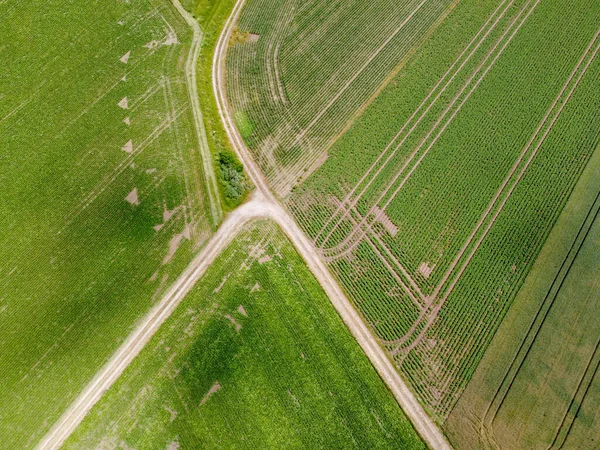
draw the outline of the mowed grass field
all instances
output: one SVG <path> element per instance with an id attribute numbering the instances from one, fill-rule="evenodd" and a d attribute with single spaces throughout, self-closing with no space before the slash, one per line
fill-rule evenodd
<path id="1" fill-rule="evenodd" d="M 430 413 L 442 422 L 460 396 L 526 276 L 584 167 L 600 140 L 599 39 L 600 5 L 597 0 L 574 2 L 562 0 L 464 0 L 433 14 L 433 2 L 377 8 L 346 11 L 349 16 L 334 13 L 335 1 L 319 22 L 307 19 L 318 4 L 309 2 L 276 9 L 267 1 L 249 0 L 238 25 L 239 31 L 259 35 L 231 47 L 228 58 L 228 92 L 235 112 L 244 111 L 253 128 L 245 140 L 298 222 L 320 249 L 329 266 Z M 309 145 L 296 150 L 297 143 L 317 130 L 330 113 L 341 127 L 321 130 L 311 142 L 321 158 L 316 166 L 305 166 L 299 178 L 289 179 L 287 157 L 310 154 Z M 267 89 L 278 74 L 285 95 Z M 272 102 L 280 102 L 281 111 L 274 120 L 269 109 Z M 428 10 L 437 18 L 424 26 L 422 16 Z M 322 79 L 309 68 L 321 69 L 330 77 Z M 387 30 L 388 14 L 400 22 Z M 316 98 L 304 106 L 300 92 Z M 360 24 L 360 31 L 350 26 L 353 13 Z M 291 182 L 279 190 L 279 174 Z M 358 90 L 365 77 L 373 89 Z M 398 39 L 409 46 L 403 51 L 393 43 Z M 292 71 L 292 61 L 306 69 Z M 301 76 L 307 78 L 300 84 L 291 80 Z M 287 126 L 278 125 L 288 113 Z M 294 48 L 284 53 L 285 42 Z M 265 18 L 288 11 L 270 21 Z M 342 55 L 338 61 L 328 51 Z M 380 41 L 366 38 L 375 33 Z M 414 39 L 404 35 L 413 29 Z M 269 37 L 278 31 L 280 40 Z M 385 69 L 380 60 L 385 55 Z"/>
<path id="2" fill-rule="evenodd" d="M 500 449 L 539 448 L 591 449 L 600 446 L 600 417 L 598 406 L 600 399 L 600 318 L 599 314 L 600 288 L 598 277 L 600 270 L 600 147 L 582 176 L 509 312 L 469 385 L 444 426 L 457 449 L 489 448 L 490 442 Z"/>
<path id="3" fill-rule="evenodd" d="M 121 377 L 94 408 L 64 446 L 68 449 L 117 448 L 156 449 L 173 448 L 385 448 L 421 449 L 425 447 L 300 257 L 276 225 L 267 221 L 250 222 L 220 256 Z"/>
<path id="4" fill-rule="evenodd" d="M 0 12 L 2 70 L 0 74 L 0 391 L 0 449 L 32 448 L 133 328 L 135 324 L 211 235 L 214 222 L 209 211 L 197 136 L 189 100 L 184 69 L 193 34 L 169 1 L 100 2 L 73 2 L 56 0 L 48 2 L 3 2 Z"/>

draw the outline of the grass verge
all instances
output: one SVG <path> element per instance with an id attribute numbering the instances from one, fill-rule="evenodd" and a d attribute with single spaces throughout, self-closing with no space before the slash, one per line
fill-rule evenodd
<path id="1" fill-rule="evenodd" d="M 222 30 L 236 3 L 234 0 L 196 0 L 183 3 L 184 5 L 198 21 L 204 34 L 198 62 L 197 74 L 198 92 L 200 96 L 208 142 L 214 156 L 216 173 L 219 178 L 223 205 L 226 210 L 232 210 L 243 202 L 252 187 L 242 170 L 236 170 L 238 176 L 232 178 L 230 168 L 243 168 L 233 151 L 221 120 L 212 88 L 212 62 L 216 45 Z M 228 167 L 224 170 L 224 160 Z"/>

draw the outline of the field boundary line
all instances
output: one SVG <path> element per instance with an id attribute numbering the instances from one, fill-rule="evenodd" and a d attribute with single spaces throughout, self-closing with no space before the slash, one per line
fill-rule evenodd
<path id="1" fill-rule="evenodd" d="M 519 347 L 483 416 L 480 434 L 491 447 L 495 442 L 492 426 L 495 418 L 512 386 L 549 314 L 566 278 L 584 243 L 590 230 L 600 214 L 600 192 L 598 192 L 583 221 L 553 280 L 548 289 L 545 296 L 523 338 Z"/>
<path id="2" fill-rule="evenodd" d="M 569 436 L 574 423 L 585 400 L 592 384 L 600 368 L 600 338 L 597 342 L 595 349 L 578 384 L 577 388 L 563 418 L 552 443 L 547 450 L 555 448 L 562 449 Z"/>
<path id="3" fill-rule="evenodd" d="M 202 158 L 204 175 L 206 180 L 207 194 L 209 201 L 213 225 L 216 228 L 223 219 L 223 212 L 221 207 L 219 190 L 217 184 L 212 155 L 208 142 L 201 109 L 197 87 L 196 73 L 198 57 L 200 52 L 203 39 L 203 33 L 198 22 L 192 16 L 181 4 L 179 0 L 171 0 L 173 5 L 193 31 L 193 37 L 188 57 L 185 64 L 186 82 L 193 113 L 199 149 Z"/>

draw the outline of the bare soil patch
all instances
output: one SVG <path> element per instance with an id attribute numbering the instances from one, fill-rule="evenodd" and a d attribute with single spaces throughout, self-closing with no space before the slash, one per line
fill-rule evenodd
<path id="1" fill-rule="evenodd" d="M 125 198 L 126 201 L 131 204 L 136 206 L 140 204 L 139 199 L 137 188 L 134 188 Z"/>
<path id="2" fill-rule="evenodd" d="M 218 381 L 212 385 L 212 386 L 208 392 L 203 398 L 200 403 L 200 407 L 201 406 L 206 403 L 207 400 L 214 394 L 219 391 L 222 387 Z"/>

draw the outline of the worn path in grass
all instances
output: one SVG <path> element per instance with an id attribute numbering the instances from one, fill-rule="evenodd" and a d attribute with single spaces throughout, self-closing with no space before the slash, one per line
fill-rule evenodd
<path id="1" fill-rule="evenodd" d="M 215 259 L 228 245 L 248 220 L 261 217 L 269 218 L 278 224 L 291 241 L 327 294 L 332 303 L 422 438 L 434 449 L 451 449 L 444 436 L 420 405 L 359 315 L 345 295 L 320 258 L 314 246 L 301 230 L 288 212 L 280 205 L 271 192 L 266 180 L 251 157 L 236 127 L 226 98 L 224 72 L 226 52 L 233 28 L 245 1 L 239 0 L 226 24 L 217 44 L 213 65 L 213 86 L 217 100 L 217 105 L 229 138 L 256 189 L 250 201 L 228 215 L 218 231 L 161 300 L 137 326 L 126 341 L 69 408 L 39 445 L 40 449 L 57 449 L 73 431 L 93 406 L 118 378 L 200 278 Z M 183 16 L 187 14 L 180 6 L 178 0 L 172 0 Z M 201 33 L 194 33 L 194 40 L 202 39 Z M 199 108 L 198 102 L 193 102 L 194 108 Z M 198 47 L 200 43 L 195 43 L 193 47 Z"/>

